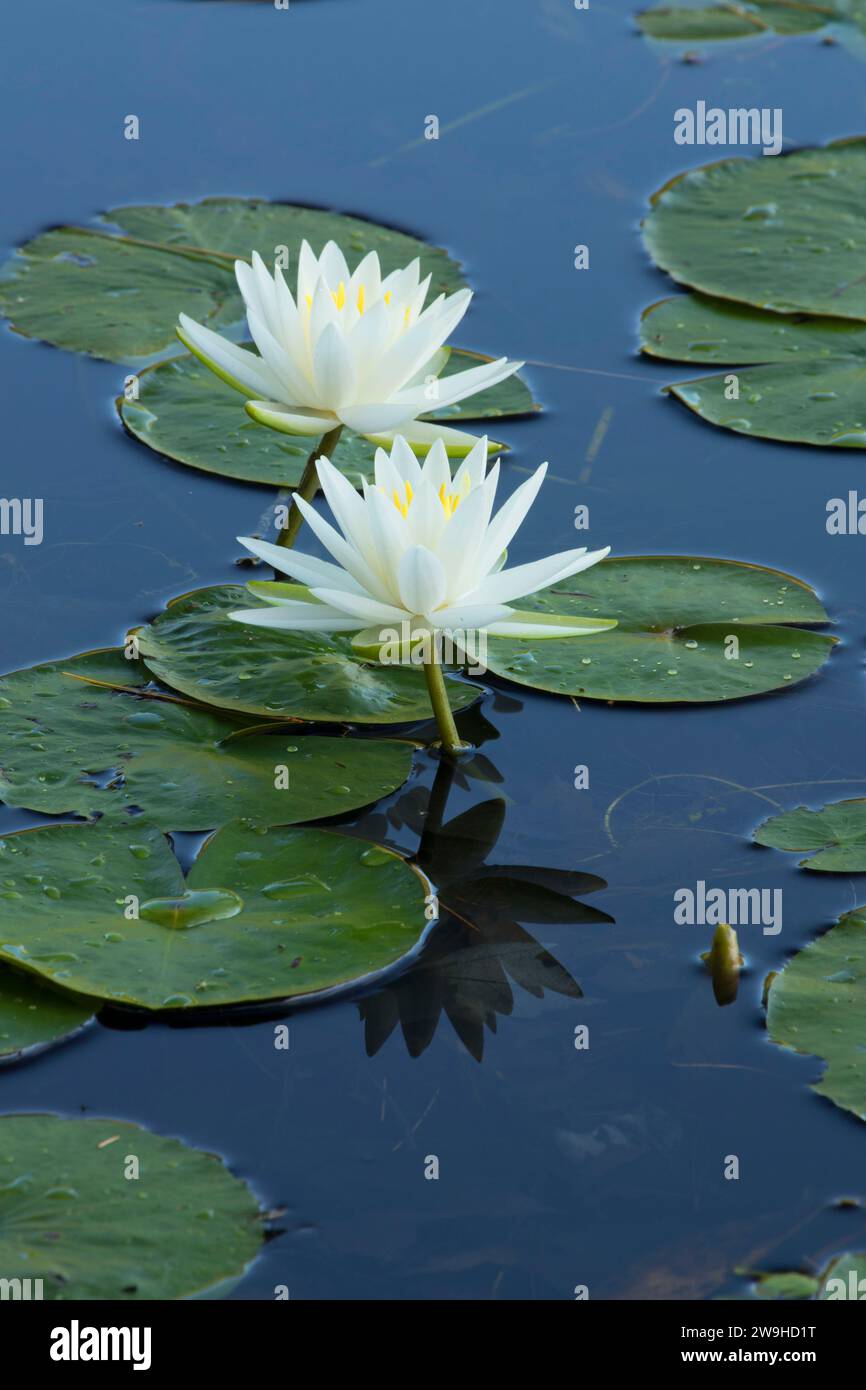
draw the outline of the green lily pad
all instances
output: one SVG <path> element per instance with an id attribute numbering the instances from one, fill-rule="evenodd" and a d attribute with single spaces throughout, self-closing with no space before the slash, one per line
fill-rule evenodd
<path id="1" fill-rule="evenodd" d="M 129 433 L 162 455 L 201 470 L 246 481 L 283 486 L 298 484 L 314 441 L 292 438 L 259 425 L 246 414 L 242 395 L 225 385 L 195 358 L 189 355 L 147 368 L 139 375 L 139 400 L 117 399 L 117 409 Z M 539 409 L 525 383 L 514 376 L 464 402 L 424 417 L 430 419 L 486 419 L 527 414 Z M 375 445 L 346 430 L 331 459 L 355 485 L 372 476 Z M 453 350 L 442 378 L 484 359 L 475 354 Z"/>
<path id="2" fill-rule="evenodd" d="M 39 1052 L 52 1044 L 63 1041 L 81 1031 L 93 1018 L 93 1008 L 85 1001 L 43 986 L 20 973 L 0 967 L 0 1062 Z M 0 900 L 7 890 L 0 879 Z"/>
<path id="3" fill-rule="evenodd" d="M 849 320 L 778 314 L 699 295 L 680 295 L 660 302 L 645 310 L 641 326 L 641 348 L 648 355 L 677 361 L 731 364 L 726 371 L 681 382 L 664 388 L 707 422 L 750 436 L 814 445 L 856 448 L 866 447 L 866 324 Z M 736 363 L 757 364 L 740 368 Z M 736 399 L 727 399 L 735 388 Z"/>
<path id="4" fill-rule="evenodd" d="M 246 820 L 231 821 L 208 840 L 185 879 L 163 833 L 142 821 L 119 824 L 105 818 L 93 825 L 61 824 L 9 835 L 0 843 L 0 872 L 20 896 L 0 896 L 0 959 L 76 993 L 153 1010 L 187 1009 L 295 997 L 344 985 L 388 967 L 410 951 L 424 932 L 427 880 L 396 854 L 361 839 L 320 830 L 257 826 Z"/>
<path id="5" fill-rule="evenodd" d="M 856 192 L 866 177 L 866 139 L 856 138 L 779 156 L 724 159 L 689 171 L 670 180 L 651 198 L 652 208 L 643 225 L 644 239 L 653 261 L 678 281 L 705 294 L 742 302 L 783 314 L 800 312 L 859 320 L 866 319 L 866 279 L 861 272 L 866 246 L 866 209 Z"/>
<path id="6" fill-rule="evenodd" d="M 861 1280 L 866 1279 L 866 1252 L 847 1252 L 832 1260 L 820 1277 L 821 1284 L 818 1296 L 820 1300 L 835 1301 L 842 1299 L 863 1299 L 860 1292 Z"/>
<path id="7" fill-rule="evenodd" d="M 640 28 L 649 38 L 684 43 L 750 38 L 773 32 L 782 35 L 793 35 L 817 31 L 835 21 L 842 21 L 845 17 L 844 10 L 831 4 L 810 4 L 802 0 L 747 0 L 743 3 L 702 6 L 661 6 L 642 11 L 635 17 Z"/>
<path id="8" fill-rule="evenodd" d="M 835 926 L 800 950 L 772 980 L 767 1003 L 767 1029 L 773 1042 L 823 1059 L 827 1067 L 812 1089 L 858 1117 L 866 1120 L 866 1048 L 863 1044 L 863 1022 L 866 1015 L 866 908 L 859 908 L 842 916 Z"/>
<path id="9" fill-rule="evenodd" d="M 754 838 L 758 844 L 787 851 L 818 851 L 810 857 L 799 861 L 800 867 L 818 871 L 850 873 L 866 872 L 866 799 L 852 799 L 827 805 L 817 811 L 804 807 L 770 818 L 755 831 Z"/>
<path id="10" fill-rule="evenodd" d="M 354 723 L 416 722 L 433 718 L 423 672 L 405 667 L 375 665 L 357 659 L 349 638 L 338 634 L 294 633 L 249 626 L 227 618 L 232 609 L 256 607 L 256 601 L 247 589 L 237 586 L 218 586 L 195 591 L 172 602 L 152 624 L 137 633 L 139 649 L 149 670 L 168 685 L 211 705 L 271 718 L 291 716 L 316 721 L 348 721 Z M 479 687 L 449 679 L 449 696 L 453 710 L 464 709 L 479 697 Z"/>
<path id="11" fill-rule="evenodd" d="M 789 372 L 796 372 L 801 359 L 816 363 L 852 360 L 866 361 L 866 323 L 823 316 L 785 315 L 726 300 L 690 293 L 666 298 L 645 309 L 641 323 L 641 349 L 645 354 L 667 360 L 735 366 L 738 362 L 753 365 L 786 363 Z"/>
<path id="12" fill-rule="evenodd" d="M 262 1246 L 263 1233 L 258 1204 L 246 1184 L 228 1172 L 220 1158 L 122 1120 L 70 1118 L 47 1114 L 20 1114 L 0 1117 L 0 1268 L 5 1276 L 41 1281 L 44 1300 L 105 1300 L 125 1302 L 195 1296 L 229 1278 L 238 1279 Z M 127 1176 L 135 1171 L 131 1158 L 137 1159 L 139 1176 Z"/>
<path id="13" fill-rule="evenodd" d="M 423 275 L 432 274 L 431 293 L 452 292 L 465 284 L 458 265 L 447 253 L 396 230 L 333 212 L 254 199 L 210 198 L 200 202 L 115 208 L 88 227 L 58 227 L 38 236 L 16 252 L 0 277 L 0 310 L 20 333 L 68 349 L 131 365 L 178 349 L 175 328 L 179 310 L 219 331 L 240 323 L 245 313 L 232 268 L 235 258 L 249 258 L 254 248 L 271 264 L 277 247 L 287 247 L 293 267 L 303 238 L 318 252 L 330 238 L 338 242 L 349 256 L 360 260 L 367 252 L 376 250 L 385 274 L 419 257 Z"/>
<path id="14" fill-rule="evenodd" d="M 776 1272 L 756 1272 L 755 1276 L 754 1294 L 759 1298 L 777 1301 L 816 1299 L 820 1286 L 819 1278 L 796 1271 L 778 1271 Z"/>
<path id="15" fill-rule="evenodd" d="M 90 817 L 112 811 L 142 811 L 163 830 L 209 830 L 239 815 L 252 813 L 267 823 L 291 824 L 355 810 L 395 791 L 410 775 L 413 752 L 408 744 L 392 740 L 365 741 L 245 728 L 242 722 L 177 701 L 144 698 L 91 684 L 87 680 L 144 690 L 150 678 L 141 661 L 126 660 L 121 649 L 107 649 L 20 671 L 0 679 L 0 798 L 10 804 L 49 814 L 73 813 Z"/>
<path id="16" fill-rule="evenodd" d="M 489 638 L 486 662 L 491 671 L 508 680 L 540 690 L 576 697 L 645 703 L 712 702 L 746 697 L 791 687 L 821 668 L 836 639 L 786 625 L 827 623 L 827 614 L 814 592 L 803 582 L 780 571 L 730 561 L 695 557 L 650 556 L 607 559 L 582 574 L 521 602 L 528 610 L 566 615 L 617 619 L 618 627 L 597 636 L 534 642 Z M 738 639 L 738 657 L 727 658 L 730 637 Z"/>
<path id="17" fill-rule="evenodd" d="M 866 1277 L 866 1252 L 847 1252 L 832 1259 L 816 1275 L 797 1271 L 779 1271 L 769 1272 L 753 1270 L 735 1271 L 740 1275 L 754 1280 L 753 1293 L 756 1297 L 771 1300 L 821 1300 L 834 1301 L 852 1298 L 859 1299 L 860 1280 Z"/>

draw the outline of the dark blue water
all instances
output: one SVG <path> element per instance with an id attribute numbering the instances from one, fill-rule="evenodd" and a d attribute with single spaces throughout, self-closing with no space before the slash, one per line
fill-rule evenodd
<path id="1" fill-rule="evenodd" d="M 596 0 L 582 13 L 567 0 L 435 0 L 312 0 L 278 13 L 268 4 L 173 0 L 80 0 L 47 22 L 44 7 L 20 4 L 6 17 L 3 101 L 2 240 L 9 248 L 55 222 L 82 222 L 114 204 L 247 194 L 331 206 L 408 228 L 461 258 L 477 294 L 459 343 L 552 365 L 526 368 L 546 413 L 507 427 L 509 485 L 547 457 L 553 476 L 512 552 L 517 562 L 573 544 L 572 507 L 590 504 L 591 543 L 629 552 L 719 555 L 787 569 L 816 586 L 843 638 L 824 674 L 782 695 L 706 709 L 617 708 L 528 695 L 484 708 L 497 736 L 484 746 L 502 781 L 452 790 L 448 817 L 495 794 L 507 800 L 494 861 L 583 870 L 610 884 L 587 899 L 616 922 L 526 926 L 582 985 L 583 999 L 520 990 L 476 1061 L 444 1017 L 419 1055 L 411 1057 L 398 1026 L 371 1058 L 355 1000 L 293 1014 L 289 1053 L 273 1050 L 273 1026 L 95 1028 L 83 1039 L 1 1074 L 0 1107 L 126 1116 L 222 1154 L 284 1218 L 235 1297 L 268 1298 L 284 1283 L 294 1298 L 569 1298 L 580 1283 L 595 1297 L 704 1298 L 730 1288 L 734 1265 L 796 1266 L 866 1240 L 863 1215 L 830 1208 L 840 1194 L 862 1194 L 866 1137 L 858 1123 L 808 1091 L 820 1068 L 767 1042 L 759 1004 L 763 973 L 866 895 L 861 880 L 805 875 L 792 858 L 750 846 L 750 830 L 775 807 L 866 794 L 862 725 L 862 540 L 826 536 L 825 503 L 865 478 L 862 455 L 771 445 L 712 430 L 657 392 L 663 382 L 694 374 L 635 357 L 636 317 L 669 286 L 644 256 L 637 229 L 649 192 L 700 157 L 673 144 L 673 110 L 687 104 L 783 107 L 786 147 L 864 131 L 863 66 L 812 37 L 709 49 L 702 64 L 682 64 L 633 33 L 631 0 Z M 47 534 L 41 548 L 8 543 L 1 565 L 4 669 L 115 642 L 175 592 L 235 578 L 236 530 L 255 529 L 273 494 L 167 464 L 123 435 L 111 408 L 125 370 L 1 333 L 6 496 L 44 496 Z M 742 930 L 749 968 L 735 1006 L 719 1010 L 698 959 L 709 932 L 673 924 L 673 891 L 700 878 L 725 886 L 783 887 L 786 918 L 780 938 Z M 574 764 L 589 764 L 590 790 L 573 790 Z M 573 270 L 574 244 L 590 246 L 590 270 Z M 725 1155 L 740 1156 L 740 1181 L 723 1181 Z M 137 144 L 121 137 L 127 113 L 142 121 Z M 442 122 L 438 143 L 420 138 L 429 113 Z M 591 464 L 588 446 L 603 415 L 610 423 Z M 4 831 L 39 819 L 3 809 Z M 576 1025 L 590 1025 L 590 1051 L 574 1050 Z M 426 1156 L 439 1157 L 440 1180 L 424 1180 Z M 417 842 L 406 828 L 392 837 L 412 850 Z M 424 990 L 404 1007 L 424 1015 Z"/>

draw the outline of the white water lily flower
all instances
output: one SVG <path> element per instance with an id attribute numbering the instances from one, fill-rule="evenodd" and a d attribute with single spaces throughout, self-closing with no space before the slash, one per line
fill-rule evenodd
<path id="1" fill-rule="evenodd" d="M 419 260 L 382 278 L 377 254 L 371 251 L 350 274 L 343 251 L 330 241 L 318 259 L 304 241 L 298 259 L 296 296 L 291 293 L 278 266 L 272 276 L 256 251 L 250 264 L 235 262 L 237 280 L 245 304 L 249 331 L 260 355 L 242 348 L 181 313 L 177 333 L 184 345 L 217 375 L 247 397 L 246 411 L 258 422 L 287 434 L 321 436 L 341 424 L 377 443 L 390 442 L 397 430 L 420 448 L 442 438 L 451 454 L 466 454 L 477 438 L 444 425 L 417 420 L 422 413 L 451 405 L 504 380 L 523 364 L 500 358 L 437 380 L 435 397 L 431 398 L 430 379 L 438 378 L 449 356 L 444 343 L 464 316 L 473 294 L 467 288 L 424 305 L 431 276 L 421 281 Z"/>
<path id="2" fill-rule="evenodd" d="M 239 537 L 243 546 L 281 572 L 289 572 L 305 586 L 269 583 L 249 585 L 270 607 L 231 612 L 231 619 L 277 629 L 346 632 L 370 629 L 354 640 L 360 648 L 380 644 L 383 625 L 410 622 L 413 640 L 424 632 L 457 635 L 485 631 L 491 636 L 567 638 L 596 633 L 617 625 L 612 621 L 515 611 L 510 602 L 568 578 L 593 565 L 609 554 L 609 547 L 593 551 L 581 547 L 508 569 L 503 568 L 506 549 L 537 496 L 548 466 L 544 464 L 492 515 L 500 465 L 487 472 L 487 439 L 480 439 L 452 478 L 444 445 L 438 441 L 431 447 L 422 466 L 404 438 L 396 438 L 390 455 L 380 448 L 375 456 L 375 483 L 365 485 L 363 498 L 325 457 L 318 460 L 319 481 L 339 531 L 296 494 L 304 518 L 336 564 L 255 539 Z"/>

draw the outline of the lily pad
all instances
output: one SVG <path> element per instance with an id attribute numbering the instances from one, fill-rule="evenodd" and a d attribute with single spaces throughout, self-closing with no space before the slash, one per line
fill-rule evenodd
<path id="1" fill-rule="evenodd" d="M 279 247 L 286 247 L 293 267 L 303 238 L 318 251 L 331 238 L 359 261 L 368 251 L 377 251 L 385 274 L 419 257 L 423 275 L 432 274 L 431 293 L 452 292 L 465 284 L 458 265 L 442 250 L 396 230 L 335 212 L 261 200 L 219 197 L 191 204 L 130 206 L 113 209 L 87 227 L 59 227 L 41 234 L 17 251 L 0 278 L 0 310 L 20 333 L 68 349 L 131 365 L 177 350 L 175 327 L 180 309 L 218 331 L 240 323 L 245 313 L 232 268 L 235 258 L 249 258 L 254 248 L 271 264 Z"/>
<path id="2" fill-rule="evenodd" d="M 774 157 L 731 158 L 693 169 L 670 180 L 651 198 L 652 208 L 643 225 L 644 240 L 653 260 L 676 280 L 703 293 L 748 304 L 782 314 L 801 312 L 859 320 L 866 320 L 866 281 L 861 270 L 866 248 L 866 208 L 856 193 L 866 177 L 866 139 L 860 137 Z"/>
<path id="3" fill-rule="evenodd" d="M 846 1253 L 833 1258 L 817 1275 L 796 1271 L 775 1271 L 771 1272 L 748 1270 L 736 1272 L 754 1280 L 753 1291 L 755 1297 L 771 1300 L 822 1300 L 833 1301 L 850 1298 L 859 1298 L 859 1281 L 866 1277 L 866 1254 L 860 1252 Z"/>
<path id="4" fill-rule="evenodd" d="M 525 609 L 571 616 L 613 618 L 619 626 L 597 636 L 535 643 L 489 638 L 486 661 L 490 670 L 505 679 L 540 690 L 576 697 L 645 703 L 711 702 L 742 698 L 791 687 L 822 667 L 836 639 L 786 625 L 827 623 L 827 614 L 814 592 L 800 580 L 776 570 L 724 560 L 695 557 L 648 556 L 607 559 L 574 579 L 520 602 Z"/>
<path id="5" fill-rule="evenodd" d="M 836 925 L 798 952 L 773 979 L 768 995 L 767 1026 L 771 1041 L 823 1059 L 827 1067 L 812 1089 L 858 1117 L 866 1120 L 866 1049 L 863 1045 L 864 1019 L 866 1015 L 866 908 L 861 907 L 842 916 Z"/>
<path id="6" fill-rule="evenodd" d="M 310 438 L 297 441 L 258 424 L 245 413 L 242 396 L 221 382 L 195 358 L 189 355 L 146 368 L 140 375 L 138 400 L 117 399 L 117 409 L 126 428 L 136 438 L 159 454 L 204 471 L 252 482 L 284 486 L 298 484 L 313 443 Z M 429 414 L 425 419 L 487 419 L 527 414 L 539 409 L 525 383 L 515 376 L 454 406 Z M 357 485 L 372 475 L 375 445 L 346 430 L 331 460 Z M 442 378 L 485 359 L 476 354 L 453 350 Z"/>
<path id="7" fill-rule="evenodd" d="M 754 1295 L 759 1298 L 776 1301 L 816 1299 L 820 1286 L 819 1278 L 796 1271 L 755 1272 Z"/>
<path id="8" fill-rule="evenodd" d="M 87 1002 L 53 989 L 47 988 L 17 972 L 3 967 L 0 971 L 0 1063 L 36 1053 L 55 1043 L 63 1041 L 82 1031 L 93 1017 L 93 1009 Z M 0 886 L 0 900 L 8 889 Z"/>
<path id="9" fill-rule="evenodd" d="M 694 294 L 678 296 L 661 301 L 644 311 L 641 327 L 641 348 L 648 355 L 676 361 L 731 364 L 726 371 L 673 384 L 665 389 L 708 422 L 746 435 L 813 445 L 856 448 L 866 447 L 866 324 L 849 320 L 779 314 Z"/>
<path id="10" fill-rule="evenodd" d="M 798 863 L 800 867 L 817 871 L 851 873 L 866 872 L 866 799 L 852 799 L 827 805 L 817 811 L 804 807 L 770 818 L 755 831 L 754 838 L 758 844 L 788 851 L 818 851 Z"/>
<path id="11" fill-rule="evenodd" d="M 163 833 L 140 820 L 130 825 L 103 819 L 94 825 L 62 824 L 11 834 L 0 843 L 0 872 L 20 896 L 0 898 L 0 959 L 75 993 L 152 1010 L 182 1010 L 293 997 L 335 988 L 389 967 L 411 950 L 424 931 L 427 880 L 396 854 L 364 840 L 321 830 L 257 826 L 246 820 L 231 821 L 208 840 L 185 879 Z"/>
<path id="12" fill-rule="evenodd" d="M 416 722 L 433 718 L 423 671 L 404 667 L 375 665 L 357 659 L 349 638 L 338 634 L 294 633 L 250 626 L 227 618 L 231 610 L 256 606 L 248 590 L 239 586 L 218 586 L 195 591 L 172 602 L 152 624 L 137 633 L 139 649 L 150 671 L 169 686 L 208 704 L 271 718 L 294 717 L 316 721 L 348 721 L 354 723 Z M 480 696 L 479 686 L 448 680 L 449 697 L 453 710 L 464 709 Z"/>
<path id="13" fill-rule="evenodd" d="M 5 1276 L 41 1281 L 44 1300 L 104 1300 L 125 1302 L 195 1296 L 230 1278 L 238 1279 L 261 1247 L 264 1233 L 256 1200 L 244 1182 L 230 1174 L 218 1157 L 122 1120 L 70 1118 L 46 1114 L 20 1114 L 0 1117 L 0 1264 Z M 137 1159 L 138 1176 L 129 1176 L 134 1170 L 131 1159 Z"/>
<path id="14" fill-rule="evenodd" d="M 96 680 L 144 691 L 150 678 L 141 661 L 126 660 L 121 649 L 107 649 L 16 672 L 0 679 L 0 797 L 8 803 L 48 814 L 72 813 L 91 817 L 111 811 L 143 812 L 163 830 L 209 830 L 241 814 L 254 814 L 266 823 L 287 824 L 340 814 L 374 802 L 399 787 L 411 773 L 412 747 L 396 740 L 361 741 L 286 731 L 262 732 L 260 723 L 251 731 L 241 721 L 174 700 L 146 698 L 86 682 Z"/>
<path id="15" fill-rule="evenodd" d="M 790 35 L 813 32 L 845 17 L 844 11 L 829 4 L 810 4 L 800 0 L 746 0 L 742 3 L 701 6 L 661 6 L 642 11 L 635 17 L 640 28 L 649 38 L 684 43 L 750 38 L 773 32 L 783 35 Z"/>

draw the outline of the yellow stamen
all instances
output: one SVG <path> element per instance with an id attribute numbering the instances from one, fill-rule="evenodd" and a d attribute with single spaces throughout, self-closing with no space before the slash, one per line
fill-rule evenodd
<path id="1" fill-rule="evenodd" d="M 413 490 L 410 483 L 406 480 L 405 485 L 405 500 L 401 499 L 398 489 L 393 489 L 392 498 L 395 506 L 404 518 L 406 517 L 413 498 Z"/>
<path id="2" fill-rule="evenodd" d="M 441 503 L 446 514 L 449 518 L 453 515 L 463 497 L 468 496 L 471 490 L 471 479 L 467 471 L 462 480 L 459 492 L 447 492 L 445 482 L 440 487 L 438 494 Z"/>
<path id="3" fill-rule="evenodd" d="M 445 482 L 440 487 L 438 495 L 441 503 L 446 514 L 449 518 L 453 515 L 461 499 L 459 494 L 447 493 Z"/>
<path id="4" fill-rule="evenodd" d="M 358 312 L 363 315 L 365 308 L 365 288 L 363 284 L 359 286 L 357 300 L 357 304 Z"/>

